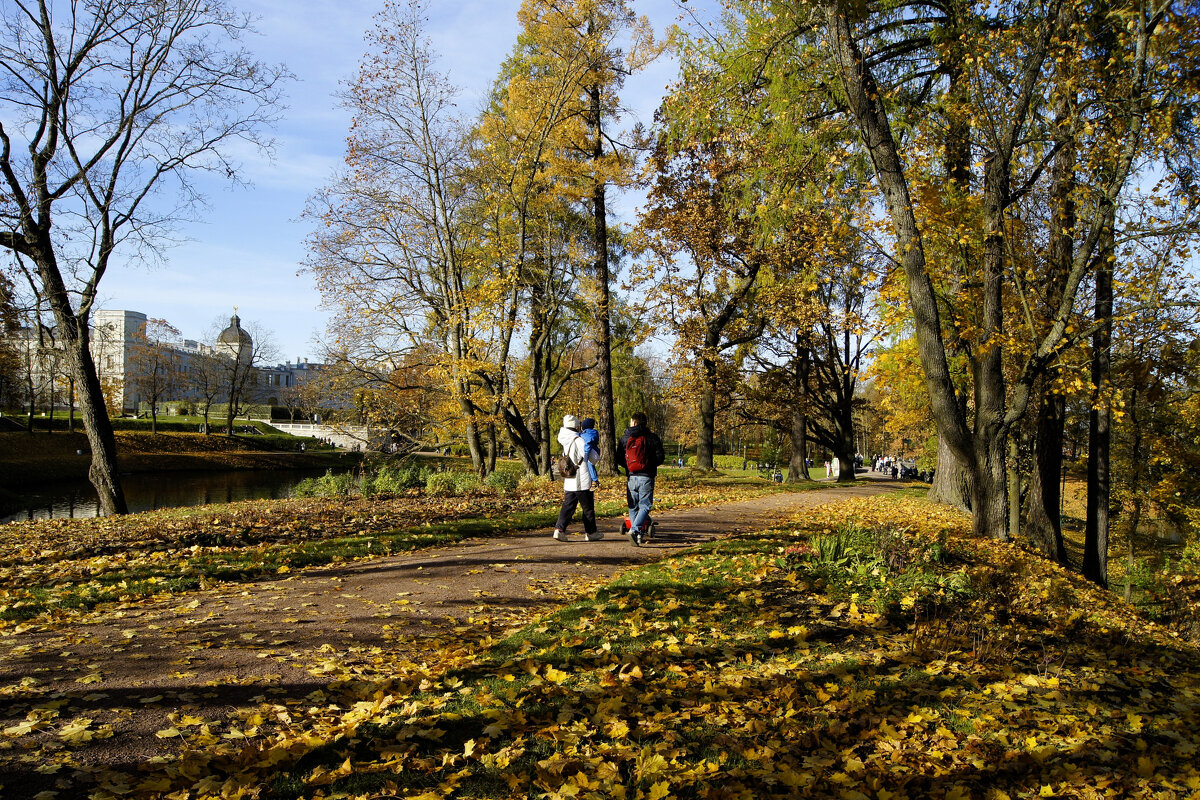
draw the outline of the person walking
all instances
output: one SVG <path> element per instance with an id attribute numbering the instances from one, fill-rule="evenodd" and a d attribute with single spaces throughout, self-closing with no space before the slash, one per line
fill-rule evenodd
<path id="1" fill-rule="evenodd" d="M 616 454 L 617 464 L 627 470 L 627 502 L 630 524 L 627 534 L 634 546 L 641 546 L 645 541 L 650 512 L 652 506 L 657 467 L 666 461 L 662 440 L 648 428 L 646 415 L 642 412 L 636 412 L 631 416 L 630 425 L 623 433 Z"/>
<path id="2" fill-rule="evenodd" d="M 594 506 L 593 481 L 586 462 L 599 462 L 598 452 L 587 447 L 584 439 L 579 436 L 579 422 L 575 416 L 569 414 L 564 416 L 557 440 L 563 449 L 563 457 L 560 462 L 565 462 L 566 470 L 560 470 L 563 480 L 564 498 L 552 537 L 559 542 L 567 540 L 567 528 L 578 505 L 582 510 L 585 542 L 603 539 L 603 534 L 597 528 Z"/>

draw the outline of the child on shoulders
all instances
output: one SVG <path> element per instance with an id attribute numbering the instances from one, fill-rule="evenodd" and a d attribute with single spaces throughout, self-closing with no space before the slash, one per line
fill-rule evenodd
<path id="1" fill-rule="evenodd" d="M 595 420 L 591 418 L 585 418 L 580 423 L 580 429 L 579 436 L 584 440 L 585 448 L 585 463 L 590 473 L 591 480 L 595 488 L 599 488 L 597 471 L 594 463 L 590 461 L 588 457 L 593 450 L 599 455 L 598 444 L 599 433 L 595 428 Z"/>

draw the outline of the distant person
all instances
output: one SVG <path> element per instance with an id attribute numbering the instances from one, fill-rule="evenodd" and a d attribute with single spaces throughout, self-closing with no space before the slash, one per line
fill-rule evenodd
<path id="1" fill-rule="evenodd" d="M 567 528 L 578 505 L 582 510 L 585 542 L 603 539 L 603 535 L 597 528 L 595 516 L 593 486 L 590 471 L 583 465 L 589 461 L 594 462 L 599 460 L 598 452 L 590 452 L 579 432 L 579 422 L 575 416 L 569 414 L 564 416 L 557 440 L 563 449 L 563 461 L 568 469 L 560 470 L 563 480 L 564 498 L 552 537 L 559 542 L 567 541 Z"/>
<path id="2" fill-rule="evenodd" d="M 630 542 L 640 547 L 646 540 L 653 498 L 657 467 L 666 461 L 662 440 L 648 428 L 646 415 L 642 412 L 635 412 L 630 418 L 630 426 L 624 431 L 616 452 L 617 464 L 627 470 L 627 502 L 630 527 L 627 532 Z"/>

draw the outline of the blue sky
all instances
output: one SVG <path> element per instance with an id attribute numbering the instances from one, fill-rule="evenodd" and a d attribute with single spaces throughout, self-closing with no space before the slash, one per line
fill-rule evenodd
<path id="1" fill-rule="evenodd" d="M 125 263 L 114 267 L 101 284 L 101 307 L 131 309 L 171 322 L 185 338 L 205 339 L 219 319 L 222 328 L 233 311 L 273 333 L 280 361 L 320 358 L 315 339 L 324 329 L 325 317 L 310 277 L 297 274 L 304 256 L 304 242 L 309 226 L 301 217 L 307 197 L 326 180 L 341 161 L 349 117 L 334 98 L 340 83 L 354 76 L 363 48 L 362 37 L 384 0 L 340 0 L 337 4 L 305 0 L 234 0 L 235 6 L 258 17 L 259 34 L 248 43 L 263 61 L 285 64 L 299 79 L 289 87 L 286 113 L 275 131 L 278 147 L 272 162 L 250 154 L 244 161 L 244 177 L 253 183 L 248 189 L 213 183 L 207 191 L 209 206 L 198 214 L 202 220 L 179 231 L 187 240 L 165 252 L 165 264 L 151 268 Z M 459 105 L 473 113 L 516 39 L 519 0 L 450 2 L 431 0 L 428 33 L 441 56 L 440 69 L 464 90 Z M 640 120 L 648 124 L 676 66 L 664 59 L 628 82 L 622 96 Z M 648 16 L 660 34 L 680 17 L 674 0 L 632 0 L 636 12 Z M 631 222 L 637 198 L 616 198 L 613 204 L 622 221 Z M 689 7 L 710 5 L 693 0 Z"/>

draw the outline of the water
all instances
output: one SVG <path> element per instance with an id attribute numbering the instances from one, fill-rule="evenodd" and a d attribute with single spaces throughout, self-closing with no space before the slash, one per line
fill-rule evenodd
<path id="1" fill-rule="evenodd" d="M 306 478 L 321 476 L 326 470 L 272 470 L 171 472 L 126 475 L 121 478 L 129 509 L 134 512 L 174 507 L 185 507 L 227 503 L 250 499 L 276 499 L 290 497 L 296 485 Z M 34 519 L 96 517 L 99 513 L 97 497 L 91 485 L 85 480 L 59 482 L 34 489 L 19 489 L 20 500 L 0 506 L 0 523 Z"/>

